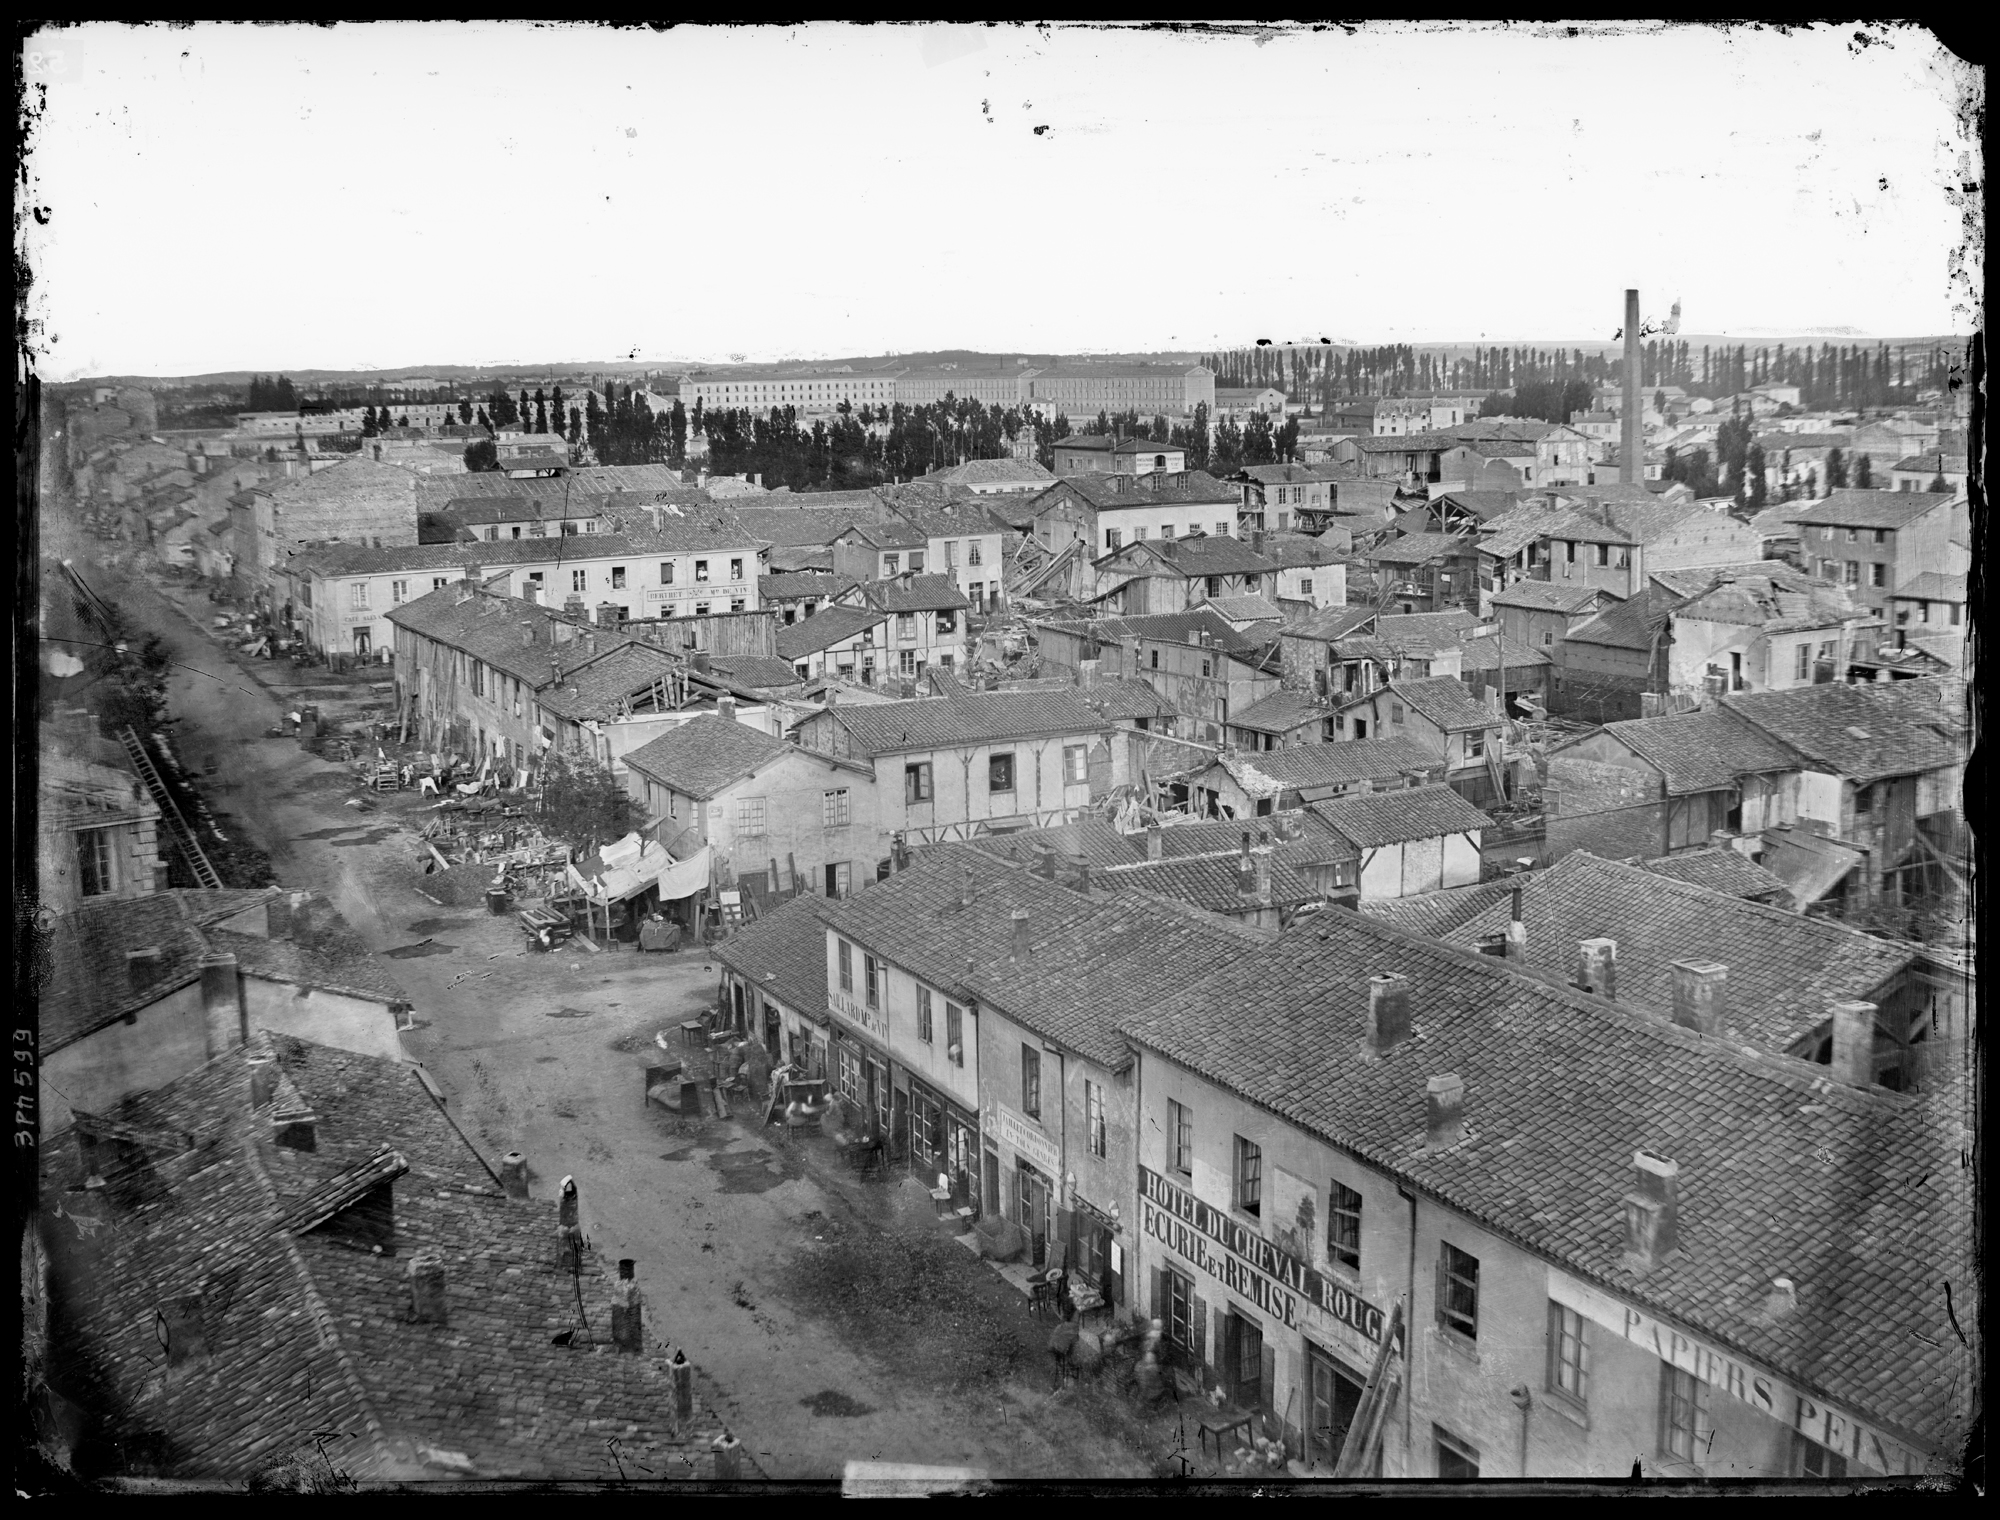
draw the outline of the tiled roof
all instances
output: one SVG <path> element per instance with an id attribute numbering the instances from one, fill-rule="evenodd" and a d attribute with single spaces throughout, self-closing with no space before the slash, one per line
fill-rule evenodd
<path id="1" fill-rule="evenodd" d="M 1386 541 L 1367 551 L 1367 558 L 1378 563 L 1415 565 L 1428 563 L 1456 554 L 1475 552 L 1480 545 L 1471 537 L 1436 533 L 1414 533 Z"/>
<path id="2" fill-rule="evenodd" d="M 931 472 L 920 479 L 948 485 L 1047 483 L 1055 480 L 1053 474 L 1036 462 L 1007 459 L 977 460 Z"/>
<path id="3" fill-rule="evenodd" d="M 1027 829 L 980 836 L 975 843 L 984 852 L 1021 864 L 1032 864 L 1046 853 L 1053 852 L 1065 860 L 1081 857 L 1095 867 L 1126 865 L 1144 857 L 1137 836 L 1122 835 L 1107 819 L 1088 813 L 1072 823 L 1045 828 Z"/>
<path id="4" fill-rule="evenodd" d="M 787 548 L 813 548 L 829 546 L 847 528 L 857 522 L 877 520 L 888 512 L 870 493 L 856 492 L 861 501 L 853 509 L 838 511 L 816 508 L 780 508 L 761 505 L 732 508 L 732 515 L 749 535 L 760 541 Z"/>
<path id="5" fill-rule="evenodd" d="M 1523 580 L 1514 583 L 1492 597 L 1492 605 L 1576 613 L 1594 606 L 1604 593 L 1593 587 L 1574 583 L 1531 580 Z"/>
<path id="6" fill-rule="evenodd" d="M 1780 455 L 1787 450 L 1801 450 L 1831 448 L 1847 448 L 1851 445 L 1853 434 L 1846 432 L 1829 432 L 1825 433 L 1769 433 L 1757 436 L 1753 441 L 1762 448 L 1767 456 Z"/>
<path id="7" fill-rule="evenodd" d="M 1157 693 L 1151 685 L 1141 678 L 1100 677 L 1087 686 L 1078 686 L 1077 693 L 1087 705 L 1106 719 L 1118 720 L 1175 716 L 1178 711 L 1171 702 Z"/>
<path id="8" fill-rule="evenodd" d="M 865 583 L 863 589 L 872 604 L 882 611 L 893 613 L 969 608 L 970 602 L 957 588 L 952 576 L 939 574 L 918 574 L 903 578 Z"/>
<path id="9" fill-rule="evenodd" d="M 822 606 L 809 618 L 777 628 L 774 638 L 778 656 L 788 660 L 796 660 L 821 651 L 887 621 L 887 614 L 873 608 L 844 606 Z"/>
<path id="10" fill-rule="evenodd" d="M 1859 782 L 1944 768 L 1965 759 L 1966 687 L 1950 676 L 1855 685 L 1836 683 L 1769 692 L 1725 696 L 1725 707 L 1815 763 L 1815 767 Z"/>
<path id="11" fill-rule="evenodd" d="M 1281 791 L 1344 785 L 1367 781 L 1400 781 L 1407 771 L 1438 771 L 1444 766 L 1444 757 L 1407 738 L 1384 738 L 1302 746 L 1248 754 L 1224 754 L 1218 760 L 1247 792 L 1257 796 L 1275 795 Z"/>
<path id="12" fill-rule="evenodd" d="M 234 953 L 243 974 L 391 1002 L 404 1002 L 408 996 L 322 899 L 311 904 L 313 930 L 305 941 L 278 940 L 219 926 L 220 921 L 260 906 L 278 894 L 272 889 L 172 889 L 128 899 L 88 901 L 56 920 L 49 944 L 48 980 L 40 989 L 42 1052 L 51 1053 L 198 980 L 201 958 L 208 953 Z M 134 991 L 126 961 L 126 952 L 157 947 L 162 955 L 145 987 Z"/>
<path id="13" fill-rule="evenodd" d="M 1265 834 L 1276 858 L 1297 866 L 1353 858 L 1354 850 L 1347 840 L 1309 810 L 1299 809 L 1231 820 L 1183 821 L 1159 826 L 1160 853 L 1163 859 L 1240 852 L 1245 833 L 1251 834 L 1253 843 L 1264 843 Z M 1147 832 L 1127 836 L 1142 855 L 1147 847 Z"/>
<path id="14" fill-rule="evenodd" d="M 1641 868 L 1658 875 L 1700 886 L 1715 892 L 1750 900 L 1770 900 L 1781 906 L 1790 906 L 1791 893 L 1783 880 L 1742 854 L 1727 848 L 1705 848 L 1680 854 L 1640 862 Z"/>
<path id="15" fill-rule="evenodd" d="M 1188 471 L 1161 475 L 1161 484 L 1154 485 L 1154 476 L 1078 475 L 1063 477 L 1033 500 L 1039 507 L 1054 499 L 1052 493 L 1067 487 L 1098 509 L 1143 507 L 1158 502 L 1185 504 L 1194 503 L 1228 504 L 1233 510 L 1241 500 L 1236 489 L 1199 470 Z"/>
<path id="16" fill-rule="evenodd" d="M 1364 606 L 1326 607 L 1303 621 L 1284 625 L 1280 637 L 1334 642 L 1374 622 L 1379 616 L 1374 609 Z"/>
<path id="17" fill-rule="evenodd" d="M 684 723 L 624 756 L 625 763 L 682 795 L 698 799 L 707 799 L 737 780 L 792 752 L 793 747 L 755 728 L 720 716 L 703 714 Z"/>
<path id="18" fill-rule="evenodd" d="M 1171 572 L 1187 578 L 1195 578 L 1216 575 L 1260 575 L 1277 568 L 1272 562 L 1237 538 L 1193 535 L 1177 539 L 1150 539 L 1138 541 L 1103 558 L 1108 559 L 1122 553 L 1129 559 L 1149 558 Z"/>
<path id="19" fill-rule="evenodd" d="M 1432 723 L 1448 732 L 1480 730 L 1499 726 L 1501 718 L 1481 704 L 1461 681 L 1454 677 L 1444 676 L 1410 680 L 1396 679 L 1389 683 L 1389 691 L 1400 697 Z"/>
<path id="20" fill-rule="evenodd" d="M 1513 888 L 1524 885 L 1529 872 L 1460 887 L 1428 892 L 1406 897 L 1365 900 L 1356 905 L 1361 913 L 1406 932 L 1426 938 L 1443 938 L 1497 902 L 1509 902 Z"/>
<path id="21" fill-rule="evenodd" d="M 1478 614 L 1462 609 L 1453 609 L 1439 612 L 1407 614 L 1382 614 L 1376 619 L 1375 636 L 1399 655 L 1426 655 L 1440 649 L 1463 647 L 1468 641 L 1465 631 L 1482 625 Z"/>
<path id="22" fill-rule="evenodd" d="M 599 721 L 617 716 L 626 699 L 684 668 L 684 662 L 666 651 L 640 643 L 626 643 L 586 665 L 569 672 L 564 680 L 536 693 L 540 706 L 572 722 Z M 797 677 L 787 667 L 791 681 Z"/>
<path id="23" fill-rule="evenodd" d="M 1246 466 L 1231 478 L 1263 485 L 1281 485 L 1297 483 L 1316 483 L 1325 479 L 1314 466 L 1289 463 L 1270 464 Z"/>
<path id="24" fill-rule="evenodd" d="M 1266 733 L 1282 734 L 1323 719 L 1329 710 L 1306 692 L 1280 689 L 1232 714 L 1229 720 L 1230 726 Z"/>
<path id="25" fill-rule="evenodd" d="M 1109 435 L 1073 434 L 1054 440 L 1054 447 L 1066 449 L 1132 455 L 1151 453 L 1185 453 L 1183 446 L 1160 442 L 1146 438 L 1128 438 L 1114 441 Z"/>
<path id="26" fill-rule="evenodd" d="M 928 542 L 928 535 L 923 529 L 899 517 L 889 516 L 879 521 L 854 521 L 840 536 L 864 542 L 878 549 L 923 550 Z"/>
<path id="27" fill-rule="evenodd" d="M 1648 596 L 1639 595 L 1613 605 L 1564 634 L 1565 642 L 1647 651 L 1653 648 L 1655 639 L 1666 627 L 1671 604 L 1655 605 Z"/>
<path id="28" fill-rule="evenodd" d="M 997 498 L 966 491 L 919 484 L 875 488 L 875 492 L 905 523 L 933 539 L 950 539 L 992 535 L 999 530 L 989 510 Z"/>
<path id="29" fill-rule="evenodd" d="M 1147 1006 L 1261 939 L 1204 913 L 1143 891 L 1085 895 L 967 846 L 946 846 L 924 853 L 910 868 L 846 900 L 823 903 L 821 914 L 836 930 L 948 994 L 970 989 L 983 1011 L 994 1010 L 1100 1064 L 1118 1070 L 1127 1060 L 1114 1026 L 1121 1015 Z M 1011 912 L 1027 911 L 1030 953 L 1014 961 Z M 966 871 L 972 872 L 973 900 L 970 909 L 959 906 Z"/>
<path id="30" fill-rule="evenodd" d="M 850 578 L 816 571 L 794 571 L 763 575 L 758 578 L 760 603 L 804 597 L 826 599 L 859 583 Z"/>
<path id="31" fill-rule="evenodd" d="M 825 930 L 817 911 L 821 900 L 804 894 L 763 913 L 757 920 L 730 934 L 711 951 L 722 963 L 752 981 L 780 1003 L 813 1019 L 825 1017 L 827 986 Z"/>
<path id="32" fill-rule="evenodd" d="M 1254 892 L 1247 902 L 1242 889 L 1238 854 L 1216 854 L 1134 864 L 1106 871 L 1101 879 L 1107 888 L 1118 891 L 1134 890 L 1150 892 L 1218 914 L 1233 915 L 1256 905 Z M 1269 907 L 1289 907 L 1323 898 L 1297 867 L 1273 855 L 1268 861 Z"/>
<path id="33" fill-rule="evenodd" d="M 1941 1281 L 1971 1271 L 1971 1198 L 1963 1086 L 1925 1099 L 1827 1084 L 1825 1068 L 1754 1054 L 1626 1006 L 1554 988 L 1498 960 L 1423 942 L 1359 914 L 1321 914 L 1123 1025 L 1136 1041 L 1377 1167 L 1560 1266 L 1955 1456 L 1971 1407 L 1971 1354 L 1948 1313 Z M 1624 1260 L 1623 1210 L 1639 1148 L 1679 1163 L 1679 1249 L 1642 1277 Z M 1363 1056 L 1371 974 L 1392 971 L 1409 978 L 1414 1037 L 1379 1060 Z M 1464 1082 L 1466 1139 L 1443 1151 L 1424 1148 L 1426 1080 L 1453 1072 Z M 1798 1312 L 1777 1320 L 1761 1314 L 1773 1275 L 1798 1284 Z M 1731 914 L 1770 911 L 1730 901 Z"/>
<path id="34" fill-rule="evenodd" d="M 797 685 L 799 679 L 793 666 L 783 660 L 766 657 L 724 655 L 710 657 L 713 671 L 742 687 L 753 689 L 779 689 Z"/>
<path id="35" fill-rule="evenodd" d="M 447 647 L 465 652 L 539 690 L 591 661 L 637 641 L 625 635 L 578 629 L 561 613 L 543 605 L 482 590 L 459 600 L 460 585 L 456 583 L 435 589 L 386 613 L 389 622 Z M 558 644 L 550 642 L 558 625 L 578 635 Z M 535 642 L 525 642 L 522 624 L 532 627 Z M 595 645 L 594 653 L 583 641 L 586 632 Z"/>
<path id="36" fill-rule="evenodd" d="M 256 1041 L 275 1054 L 280 1090 L 316 1115 L 314 1152 L 274 1146 L 270 1109 L 254 1111 L 247 1048 L 215 1059 L 185 1078 L 130 1101 L 115 1117 L 163 1138 L 132 1171 L 106 1181 L 109 1242 L 88 1246 L 57 1202 L 75 1203 L 83 1165 L 68 1137 L 44 1158 L 50 1201 L 42 1220 L 56 1269 L 69 1285 L 51 1343 L 51 1381 L 87 1401 L 105 1438 L 122 1443 L 150 1436 L 164 1477 L 240 1483 L 322 1440 L 332 1465 L 364 1482 L 455 1478 L 597 1478 L 605 1472 L 604 1441 L 616 1438 L 620 1456 L 660 1474 L 689 1471 L 720 1427 L 704 1407 L 693 1431 L 673 1433 L 671 1380 L 657 1333 L 643 1355 L 601 1355 L 611 1296 L 603 1261 L 586 1246 L 580 1275 L 557 1270 L 553 1204 L 509 1200 L 409 1065 L 272 1035 Z M 197 1292 L 205 1351 L 164 1376 L 158 1313 L 167 1298 Z M 410 1262 L 424 1252 L 442 1260 L 447 1326 L 411 1322 Z M 339 1238 L 348 1227 L 391 1238 L 379 1253 Z M 346 1219 L 311 1220 L 350 1198 L 361 1205 Z M 369 1183 L 385 1184 L 386 1217 L 373 1213 Z M 554 1343 L 563 1331 L 582 1336 L 576 1346 Z"/>
<path id="37" fill-rule="evenodd" d="M 1237 594 L 1210 598 L 1203 603 L 1231 622 L 1278 622 L 1281 618 L 1280 610 L 1271 602 L 1260 594 Z"/>
<path id="38" fill-rule="evenodd" d="M 1882 985 L 1921 956 L 1918 947 L 1870 936 L 1833 921 L 1754 903 L 1664 874 L 1574 851 L 1527 880 L 1523 908 L 1529 963 L 1565 980 L 1575 971 L 1578 941 L 1603 937 L 1616 941 L 1618 999 L 1671 1013 L 1673 962 L 1693 958 L 1727 964 L 1729 1027 L 1761 1050 L 1784 1051 L 1826 1024 L 1828 1001 L 1847 998 L 1873 1001 Z M 1472 947 L 1481 935 L 1504 929 L 1509 909 L 1496 905 L 1449 934 L 1449 941 Z"/>
<path id="39" fill-rule="evenodd" d="M 1895 587 L 1894 598 L 1964 603 L 1967 595 L 1968 576 L 1964 575 L 1949 575 L 1934 571 L 1924 571 Z"/>
<path id="40" fill-rule="evenodd" d="M 1725 581 L 1750 580 L 1765 582 L 1774 588 L 1790 592 L 1805 591 L 1838 594 L 1840 589 L 1813 577 L 1782 560 L 1761 559 L 1741 564 L 1666 569 L 1648 572 L 1648 579 L 1670 593 L 1683 597 L 1699 596 Z"/>
<path id="41" fill-rule="evenodd" d="M 1360 849 L 1489 829 L 1494 821 L 1446 785 L 1427 785 L 1346 796 L 1308 804 L 1308 809 Z"/>
<path id="42" fill-rule="evenodd" d="M 834 719 L 844 728 L 857 752 L 869 756 L 907 751 L 957 747 L 1057 735 L 1092 735 L 1109 728 L 1109 720 L 1089 706 L 1074 689 L 1052 691 L 984 692 L 885 704 L 871 708 L 834 708 Z"/>
<path id="43" fill-rule="evenodd" d="M 1467 673 L 1497 670 L 1504 661 L 1506 669 L 1516 671 L 1554 664 L 1549 654 L 1542 649 L 1525 645 L 1504 635 L 1464 639 L 1461 655 L 1461 671 Z"/>
<path id="44" fill-rule="evenodd" d="M 1743 777 L 1799 770 L 1799 756 L 1727 710 L 1705 710 L 1612 722 L 1603 730 L 1661 771 L 1669 796 L 1681 796 L 1736 786 Z"/>
<path id="45" fill-rule="evenodd" d="M 1105 644 L 1117 643 L 1125 635 L 1137 635 L 1141 638 L 1176 643 L 1190 643 L 1190 635 L 1208 634 L 1211 643 L 1230 653 L 1245 653 L 1265 647 L 1267 641 L 1240 631 L 1204 604 L 1181 611 L 1155 614 L 1108 616 L 1091 620 L 1041 619 L 1036 625 L 1078 636 L 1088 634 Z"/>
<path id="46" fill-rule="evenodd" d="M 1817 501 L 1794 505 L 1789 519 L 1796 523 L 1842 527 L 1875 527 L 1898 529 L 1935 508 L 1956 499 L 1956 493 L 1904 492 L 1874 489 L 1868 490 L 1842 488 Z"/>
<path id="47" fill-rule="evenodd" d="M 1284 568 L 1303 568 L 1323 565 L 1348 563 L 1352 557 L 1321 537 L 1287 532 L 1264 534 L 1259 552 L 1274 565 Z"/>

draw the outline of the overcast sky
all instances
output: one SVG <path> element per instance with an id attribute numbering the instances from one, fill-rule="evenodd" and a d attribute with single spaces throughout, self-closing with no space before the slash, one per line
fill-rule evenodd
<path id="1" fill-rule="evenodd" d="M 1880 337 L 1969 331 L 1978 274 L 1953 276 L 1967 215 L 1955 187 L 1984 175 L 1958 110 L 1971 75 L 1918 29 L 1652 27 L 1573 38 L 1524 28 L 1444 26 L 1206 36 L 1164 31 L 940 27 L 681 28 L 663 35 L 588 27 L 378 23 L 331 26 L 75 27 L 30 39 L 29 88 L 47 91 L 30 143 L 27 234 L 47 377 L 644 359 L 773 359 L 959 347 L 1048 352 L 1197 349 L 1269 339 L 1392 342 L 1610 339 L 1630 285 L 1651 315 L 1682 299 L 1685 331 L 1744 333 L 1847 327 Z"/>

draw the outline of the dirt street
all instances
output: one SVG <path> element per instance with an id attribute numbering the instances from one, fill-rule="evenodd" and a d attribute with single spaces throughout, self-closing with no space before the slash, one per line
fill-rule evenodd
<path id="1" fill-rule="evenodd" d="M 577 1178 L 587 1235 L 606 1257 L 633 1257 L 649 1310 L 648 1339 L 683 1347 L 719 1391 L 727 1417 L 772 1477 L 836 1477 L 848 1459 L 972 1465 L 998 1476 L 1145 1476 L 1155 1470 L 1131 1443 L 1098 1433 L 1052 1396 L 1045 1353 L 1004 1386 L 952 1399 L 891 1368 L 870 1347 L 848 1344 L 834 1327 L 792 1311 L 782 1294 L 783 1268 L 825 1223 L 931 1216 L 930 1200 L 917 1182 L 831 1186 L 766 1130 L 752 1104 L 683 1132 L 671 1111 L 643 1104 L 641 1069 L 655 1029 L 671 1029 L 714 995 L 719 967 L 700 952 L 526 954 L 514 919 L 426 901 L 409 866 L 418 846 L 398 817 L 424 818 L 414 797 L 390 798 L 366 813 L 343 805 L 358 793 L 345 770 L 264 734 L 282 707 L 189 620 L 212 611 L 201 594 L 136 582 L 112 590 L 130 614 L 172 646 L 178 742 L 194 768 L 216 761 L 210 799 L 268 850 L 280 883 L 326 894 L 408 989 L 416 1014 L 405 1044 L 448 1094 L 448 1111 L 490 1161 L 515 1148 L 528 1157 L 534 1198 L 551 1201 L 564 1174 Z M 967 1255 L 967 1280 L 1030 1339 L 1041 1337 L 1017 1295 Z M 275 683 L 293 675 L 290 666 L 262 664 L 259 676 Z"/>

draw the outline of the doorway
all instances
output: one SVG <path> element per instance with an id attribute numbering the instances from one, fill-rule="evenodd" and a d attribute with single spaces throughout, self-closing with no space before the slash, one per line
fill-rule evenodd
<path id="1" fill-rule="evenodd" d="M 1332 1468 L 1339 1461 L 1365 1382 L 1312 1342 L 1307 1342 L 1308 1392 L 1308 1446 L 1312 1465 Z"/>
<path id="2" fill-rule="evenodd" d="M 765 1048 L 774 1065 L 781 1062 L 781 1023 L 776 1005 L 761 999 L 763 1011 L 763 1027 Z"/>
<path id="3" fill-rule="evenodd" d="M 1226 1392 L 1231 1401 L 1241 1409 L 1261 1408 L 1264 1351 L 1261 1327 L 1232 1311 L 1224 1320 L 1225 1340 L 1223 1365 L 1220 1369 Z"/>
<path id="4" fill-rule="evenodd" d="M 738 1033 L 745 1032 L 745 1001 L 743 988 L 740 983 L 732 987 L 733 999 L 733 1026 Z"/>
<path id="5" fill-rule="evenodd" d="M 1044 1265 L 1048 1240 L 1050 1220 L 1051 1182 L 1026 1162 L 1017 1161 L 1017 1223 L 1030 1238 L 1031 1265 L 1038 1269 Z"/>
<path id="6" fill-rule="evenodd" d="M 371 635 L 369 629 L 363 627 L 353 630 L 353 653 L 357 662 L 365 662 L 371 655 Z"/>

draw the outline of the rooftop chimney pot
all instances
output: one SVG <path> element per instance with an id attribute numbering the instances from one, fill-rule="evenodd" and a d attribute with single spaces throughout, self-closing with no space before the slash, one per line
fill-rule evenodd
<path id="1" fill-rule="evenodd" d="M 1581 940 L 1578 945 L 1578 968 L 1576 985 L 1584 990 L 1607 999 L 1615 999 L 1615 968 L 1617 945 L 1615 940 L 1607 938 Z"/>
<path id="2" fill-rule="evenodd" d="M 717 716 L 726 721 L 732 723 L 736 721 L 736 705 L 732 696 L 724 695 L 717 700 Z"/>
<path id="3" fill-rule="evenodd" d="M 1675 1024 L 1709 1034 L 1722 1034 L 1726 1026 L 1727 965 L 1702 959 L 1672 963 L 1672 1016 Z"/>
<path id="4" fill-rule="evenodd" d="M 962 910 L 970 908 L 973 900 L 974 872 L 970 866 L 966 866 L 963 870 L 959 905 Z"/>
<path id="5" fill-rule="evenodd" d="M 237 957 L 230 953 L 211 953 L 203 956 L 200 966 L 206 1048 L 211 1059 L 243 1044 L 247 1036 Z"/>
<path id="6" fill-rule="evenodd" d="M 445 1326 L 448 1322 L 446 1295 L 446 1273 L 442 1258 L 435 1253 L 423 1252 L 409 1262 L 408 1277 L 411 1299 L 411 1316 L 412 1322 Z"/>
<path id="7" fill-rule="evenodd" d="M 136 993 L 148 990 L 160 976 L 164 957 L 159 946 L 152 946 L 126 952 L 129 990 Z"/>
<path id="8" fill-rule="evenodd" d="M 1463 1133 L 1464 1084 L 1457 1074 L 1446 1074 L 1428 1078 L 1426 1086 L 1426 1148 L 1432 1152 L 1447 1149 L 1459 1143 Z"/>
<path id="9" fill-rule="evenodd" d="M 1855 1000 L 1842 1000 L 1831 1003 L 1831 1065 L 1835 1079 L 1854 1087 L 1868 1087 L 1874 1084 L 1874 1047 L 1877 1005 L 1871 1002 Z"/>
<path id="10" fill-rule="evenodd" d="M 1154 823 L 1145 828 L 1145 858 L 1149 861 L 1160 861 L 1163 857 L 1163 835 L 1161 825 Z"/>
<path id="11" fill-rule="evenodd" d="M 1777 1277 L 1772 1280 L 1766 1304 L 1766 1314 L 1772 1318 L 1786 1318 L 1797 1309 L 1797 1294 L 1794 1282 L 1789 1277 Z"/>
<path id="12" fill-rule="evenodd" d="M 1672 1160 L 1643 1149 L 1634 1152 L 1636 1188 L 1624 1198 L 1627 1257 L 1632 1266 L 1642 1271 L 1659 1266 L 1676 1247 L 1678 1218 L 1678 1165 Z"/>
<path id="13" fill-rule="evenodd" d="M 1016 909 L 1011 913 L 1012 935 L 1011 959 L 1022 961 L 1028 958 L 1030 946 L 1030 915 L 1025 909 Z"/>
<path id="14" fill-rule="evenodd" d="M 1399 974 L 1390 973 L 1371 976 L 1369 985 L 1368 1037 L 1368 1052 L 1379 1057 L 1408 1038 L 1411 1030 L 1408 978 Z"/>

